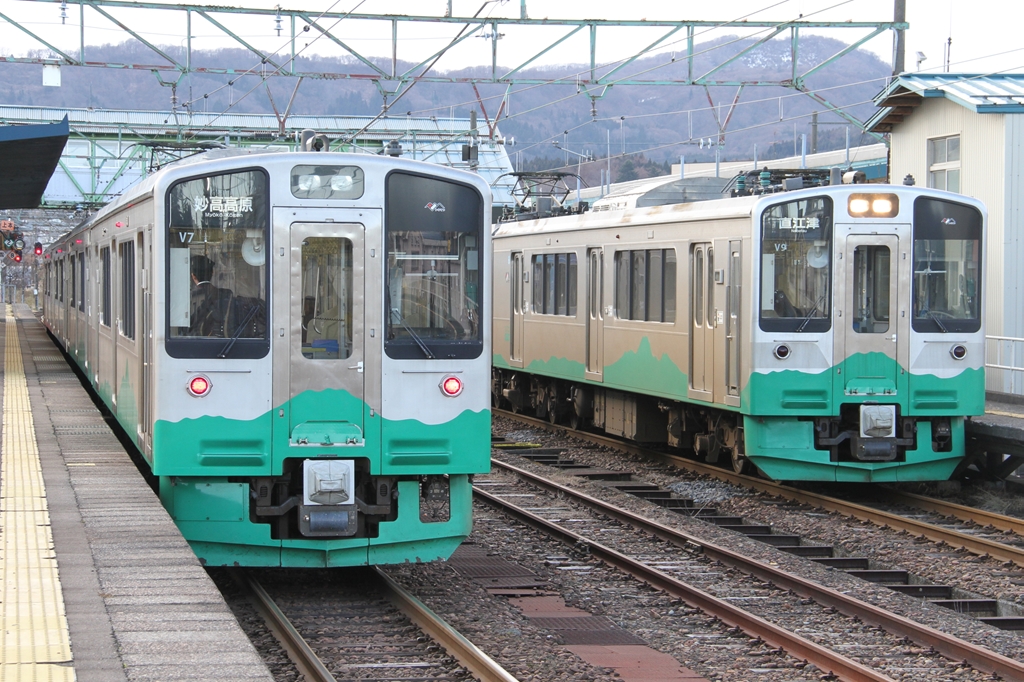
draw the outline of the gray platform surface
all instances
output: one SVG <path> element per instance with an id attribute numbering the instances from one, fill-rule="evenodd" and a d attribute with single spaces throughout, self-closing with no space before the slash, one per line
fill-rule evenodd
<path id="1" fill-rule="evenodd" d="M 274 680 L 271 674 L 237 623 L 223 598 L 65 360 L 42 325 L 25 305 L 14 306 L 42 468 L 70 634 L 76 679 L 81 682 L 119 680 Z"/>
<path id="2" fill-rule="evenodd" d="M 994 393 L 987 393 L 984 415 L 971 417 L 966 426 L 967 437 L 999 439 L 1004 441 L 1011 447 L 1015 444 L 1019 445 L 1020 452 L 1015 452 L 1011 454 L 1024 454 L 1024 401 L 1018 400 L 1019 396 L 1006 396 Z"/>

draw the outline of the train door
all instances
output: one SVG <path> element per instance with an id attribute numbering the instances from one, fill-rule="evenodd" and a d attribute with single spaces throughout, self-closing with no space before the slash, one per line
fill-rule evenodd
<path id="1" fill-rule="evenodd" d="M 140 322 L 136 327 L 136 337 L 139 341 L 139 348 L 141 364 L 141 378 L 139 394 L 141 439 L 144 453 L 152 453 L 152 432 L 151 427 L 153 398 L 151 394 L 152 346 L 151 286 L 148 278 L 150 271 L 150 255 L 147 249 L 151 235 L 151 226 L 147 226 L 144 234 L 140 233 L 137 238 L 136 281 L 140 283 L 136 290 L 141 291 L 140 312 Z"/>
<path id="2" fill-rule="evenodd" d="M 101 266 L 99 254 L 101 249 L 97 246 L 86 249 L 87 265 L 83 290 L 87 292 L 86 299 L 87 303 L 85 317 L 86 358 L 89 369 L 89 377 L 93 385 L 98 388 L 102 371 L 101 362 L 103 355 L 100 349 L 102 314 Z"/>
<path id="3" fill-rule="evenodd" d="M 281 235 L 273 253 L 272 325 L 274 330 L 273 367 L 274 403 L 280 417 L 287 417 L 288 445 L 361 445 L 364 441 L 364 392 L 367 376 L 364 370 L 365 351 L 364 328 L 365 270 L 364 253 L 365 231 L 361 216 L 353 213 L 351 222 L 345 222 L 345 212 L 331 211 L 335 222 L 290 222 L 307 217 L 291 210 L 277 210 L 275 214 L 274 235 Z M 323 212 L 309 212 L 309 219 L 319 218 Z"/>
<path id="4" fill-rule="evenodd" d="M 64 348 L 70 348 L 69 343 L 69 326 L 71 318 L 70 310 L 71 306 L 69 295 L 70 289 L 68 285 L 69 271 L 68 264 L 71 259 L 67 258 L 62 258 L 59 262 L 60 271 L 59 276 L 60 287 L 59 300 L 61 304 L 62 316 L 61 337 L 64 343 Z"/>
<path id="5" fill-rule="evenodd" d="M 516 252 L 512 254 L 510 290 L 510 331 L 509 364 L 514 367 L 523 367 L 523 353 L 524 331 L 523 327 L 525 306 L 524 295 L 524 279 L 525 275 L 524 264 L 524 258 L 522 252 Z"/>
<path id="6" fill-rule="evenodd" d="M 692 245 L 690 263 L 690 304 L 691 330 L 690 397 L 709 401 L 713 400 L 714 364 L 715 360 L 714 317 L 714 249 L 711 243 L 701 243 Z"/>
<path id="7" fill-rule="evenodd" d="M 586 360 L 585 377 L 590 380 L 603 381 L 603 252 L 601 248 L 592 248 L 587 250 L 587 266 L 586 295 L 587 301 L 586 324 Z"/>
<path id="8" fill-rule="evenodd" d="M 120 300 L 120 294 L 123 285 L 121 281 L 117 246 L 117 241 L 112 241 L 106 253 L 105 261 L 102 257 L 100 265 L 104 270 L 99 285 L 101 290 L 110 339 L 110 367 L 107 374 L 110 378 L 112 398 L 116 411 L 119 394 L 121 375 L 118 370 L 118 344 L 119 338 L 118 327 L 119 323 L 116 314 L 118 307 L 116 302 Z"/>
<path id="9" fill-rule="evenodd" d="M 842 368 L 845 395 L 871 395 L 880 396 L 896 394 L 899 377 L 898 359 L 900 352 L 900 328 L 907 323 L 899 318 L 899 239 L 896 235 L 850 234 L 840 239 L 836 280 L 844 289 L 837 293 L 836 323 L 842 331 L 836 335 L 834 362 Z"/>
<path id="10" fill-rule="evenodd" d="M 67 339 L 66 346 L 71 354 L 78 358 L 80 344 L 80 340 L 77 335 L 77 326 L 78 314 L 77 310 L 79 294 L 77 284 L 78 278 L 77 255 L 72 253 L 68 260 L 69 265 L 68 280 L 68 294 L 67 299 L 68 321 L 66 328 Z"/>

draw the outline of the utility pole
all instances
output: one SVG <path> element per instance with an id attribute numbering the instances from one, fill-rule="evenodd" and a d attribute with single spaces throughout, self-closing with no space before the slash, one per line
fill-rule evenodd
<path id="1" fill-rule="evenodd" d="M 905 31 L 902 29 L 896 29 L 895 34 L 893 73 L 894 76 L 903 73 L 905 69 Z M 894 0 L 894 22 L 906 22 L 906 0 Z"/>
<path id="2" fill-rule="evenodd" d="M 810 153 L 813 154 L 817 153 L 818 129 L 818 112 L 813 110 L 810 124 L 811 130 L 811 134 Z"/>

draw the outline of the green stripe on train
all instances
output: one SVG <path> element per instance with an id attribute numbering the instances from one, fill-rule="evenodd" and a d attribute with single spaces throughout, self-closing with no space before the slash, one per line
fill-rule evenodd
<path id="1" fill-rule="evenodd" d="M 753 373 L 742 393 L 743 413 L 754 415 L 835 416 L 841 404 L 873 401 L 888 404 L 899 404 L 902 416 L 954 416 L 983 414 L 984 410 L 984 371 L 980 369 L 966 369 L 955 377 L 942 378 L 929 374 L 912 374 L 907 372 L 892 359 L 880 353 L 852 356 L 842 363 L 822 372 L 814 373 L 797 370 L 788 370 L 766 373 Z"/>
<path id="2" fill-rule="evenodd" d="M 489 470 L 490 436 L 490 410 L 465 411 L 450 421 L 438 424 L 425 424 L 415 419 L 389 420 L 372 413 L 365 403 L 342 389 L 300 393 L 291 403 L 269 411 L 251 420 L 238 420 L 215 416 L 206 416 L 174 422 L 158 420 L 154 426 L 154 474 L 161 476 L 203 476 L 218 475 L 267 476 L 281 474 L 284 459 L 291 457 L 367 457 L 373 474 L 481 473 Z M 354 426 L 362 435 L 362 445 L 295 445 L 290 439 L 293 412 L 302 416 L 301 423 L 334 424 L 339 431 L 361 412 L 362 424 Z"/>
<path id="3" fill-rule="evenodd" d="M 643 336 L 636 351 L 627 351 L 613 363 L 604 367 L 602 382 L 585 379 L 586 367 L 581 361 L 552 357 L 547 360 L 532 360 L 522 371 L 526 373 L 644 394 L 672 399 L 685 399 L 688 389 L 688 376 L 665 353 L 659 358 L 654 356 L 649 339 Z M 494 354 L 492 363 L 496 368 L 516 371 L 501 354 Z"/>
<path id="4" fill-rule="evenodd" d="M 425 424 L 416 420 L 387 420 L 371 414 L 368 406 L 342 390 L 303 393 L 287 405 L 248 421 L 209 416 L 175 422 L 158 421 L 154 428 L 155 470 L 160 476 L 160 499 L 199 558 L 207 565 L 349 566 L 404 561 L 427 561 L 448 557 L 471 530 L 471 474 L 490 471 L 490 410 L 466 411 L 444 424 Z M 280 475 L 285 458 L 329 457 L 368 458 L 372 475 L 398 475 L 399 515 L 394 521 L 380 523 L 376 538 L 315 539 L 311 538 L 273 539 L 269 525 L 250 521 L 250 487 L 245 477 Z M 326 416 L 352 415 L 355 408 L 363 411 L 363 445 L 292 445 L 287 426 L 272 433 L 275 419 L 289 425 L 289 410 L 321 420 Z M 448 474 L 450 519 L 436 524 L 419 519 L 419 476 L 431 474 Z"/>

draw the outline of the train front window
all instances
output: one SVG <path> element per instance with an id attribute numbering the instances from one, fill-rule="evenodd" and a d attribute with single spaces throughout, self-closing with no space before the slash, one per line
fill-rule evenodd
<path id="1" fill-rule="evenodd" d="M 385 291 L 385 351 L 389 357 L 403 359 L 477 358 L 483 350 L 481 321 L 486 313 L 482 306 L 484 257 L 480 252 L 484 230 L 483 198 L 471 187 L 447 181 L 394 171 L 387 178 L 386 192 L 385 237 L 387 260 Z"/>
<path id="2" fill-rule="evenodd" d="M 982 215 L 977 209 L 960 203 L 939 199 L 921 197 L 915 201 L 914 214 L 912 328 L 918 332 L 944 333 L 955 332 L 961 333 L 974 332 L 980 330 L 981 291 L 981 253 Z"/>
<path id="3" fill-rule="evenodd" d="M 890 271 L 891 253 L 889 247 L 876 245 L 870 246 L 856 246 L 854 253 L 854 310 L 853 329 L 855 333 L 869 334 L 873 333 L 877 334 L 889 332 L 890 288 L 891 275 Z"/>
<path id="4" fill-rule="evenodd" d="M 167 195 L 167 350 L 172 357 L 204 357 L 253 358 L 265 356 L 269 349 L 267 330 L 268 270 L 267 265 L 268 217 L 268 184 L 266 175 L 258 170 L 189 179 L 173 185 Z"/>
<path id="5" fill-rule="evenodd" d="M 301 278 L 303 308 L 302 317 L 302 353 L 304 357 L 317 360 L 347 359 L 352 353 L 353 329 L 352 323 L 353 303 L 353 246 L 350 240 L 342 238 L 310 237 L 302 242 L 301 260 L 302 274 Z"/>
<path id="6" fill-rule="evenodd" d="M 760 311 L 759 320 L 761 329 L 766 331 L 825 332 L 831 327 L 831 306 L 833 206 L 830 197 L 815 197 L 779 204 L 767 208 L 762 215 Z"/>

